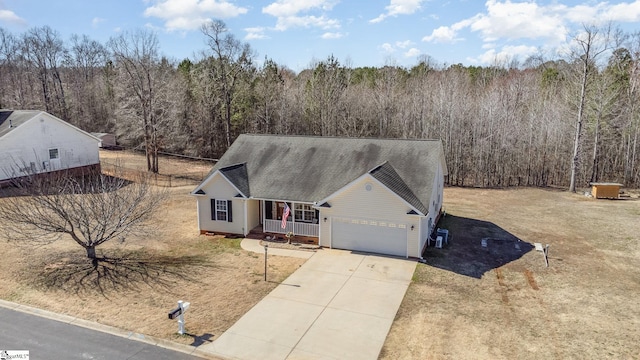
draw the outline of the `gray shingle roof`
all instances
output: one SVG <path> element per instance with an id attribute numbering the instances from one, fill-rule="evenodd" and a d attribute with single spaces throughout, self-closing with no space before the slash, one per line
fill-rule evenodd
<path id="1" fill-rule="evenodd" d="M 377 139 L 299 136 L 265 135 L 244 135 L 239 136 L 211 171 L 210 175 L 218 169 L 241 191 L 245 190 L 254 198 L 311 202 L 318 202 L 328 197 L 346 185 L 368 172 L 417 209 L 425 213 L 429 203 L 438 162 L 442 163 L 445 174 L 447 174 L 441 140 Z"/>
<path id="2" fill-rule="evenodd" d="M 28 121 L 41 112 L 36 110 L 15 110 L 17 111 L 1 109 L 0 112 L 0 138 L 4 136 L 22 124 Z"/>
<path id="3" fill-rule="evenodd" d="M 250 192 L 249 181 L 247 172 L 246 167 L 246 162 L 241 164 L 237 164 L 222 168 L 219 169 L 228 180 L 233 183 L 243 196 L 247 197 L 247 198 L 251 196 Z"/>
<path id="4" fill-rule="evenodd" d="M 371 174 L 371 175 L 415 208 L 424 214 L 428 213 L 428 207 L 425 206 L 398 174 L 390 163 L 388 161 L 368 172 Z"/>

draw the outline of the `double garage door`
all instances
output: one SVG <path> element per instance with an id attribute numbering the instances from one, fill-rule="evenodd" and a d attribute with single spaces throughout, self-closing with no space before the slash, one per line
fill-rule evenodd
<path id="1" fill-rule="evenodd" d="M 382 220 L 371 220 L 352 218 L 341 218 L 332 218 L 331 229 L 331 247 L 335 248 L 392 255 L 406 257 L 407 255 L 407 225 L 400 223 L 390 222 Z"/>

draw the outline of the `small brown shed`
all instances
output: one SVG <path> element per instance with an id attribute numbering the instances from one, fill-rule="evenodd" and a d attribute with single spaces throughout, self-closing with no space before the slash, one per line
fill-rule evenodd
<path id="1" fill-rule="evenodd" d="M 115 135 L 107 133 L 90 133 L 101 140 L 99 146 L 101 148 L 110 149 L 108 148 L 113 148 L 117 146 Z"/>
<path id="2" fill-rule="evenodd" d="M 612 183 L 599 182 L 595 183 L 590 183 L 592 189 L 591 193 L 594 198 L 613 198 L 617 199 L 619 197 L 620 189 L 623 185 L 619 183 Z"/>

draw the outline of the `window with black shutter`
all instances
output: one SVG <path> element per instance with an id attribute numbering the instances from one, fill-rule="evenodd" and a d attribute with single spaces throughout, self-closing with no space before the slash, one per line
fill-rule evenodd
<path id="1" fill-rule="evenodd" d="M 231 215 L 231 200 L 227 200 L 211 199 L 211 219 L 215 221 L 227 221 L 232 222 Z"/>
<path id="2" fill-rule="evenodd" d="M 211 199 L 210 201 L 211 207 L 211 220 L 216 220 L 216 201 L 215 199 Z"/>

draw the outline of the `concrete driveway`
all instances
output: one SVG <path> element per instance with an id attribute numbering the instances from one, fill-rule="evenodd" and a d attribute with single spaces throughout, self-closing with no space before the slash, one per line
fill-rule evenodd
<path id="1" fill-rule="evenodd" d="M 324 249 L 315 254 L 294 273 L 255 306 L 213 343 L 200 347 L 200 351 L 234 359 L 377 359 L 394 318 L 415 270 L 416 262 L 407 260 L 364 254 L 354 254 L 347 251 Z"/>

